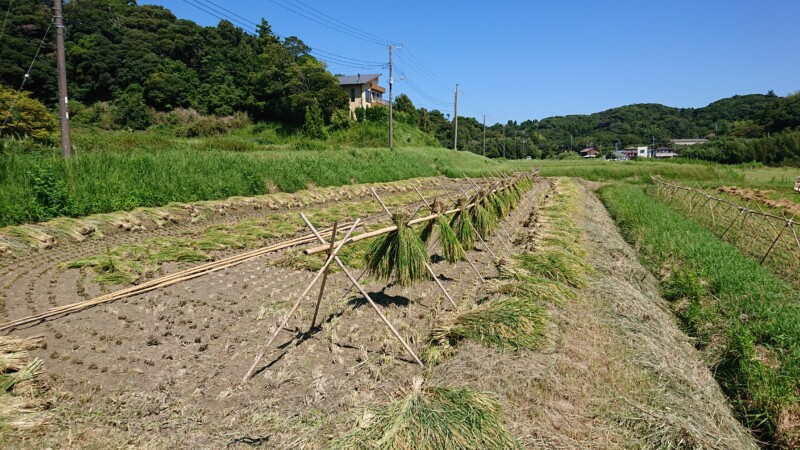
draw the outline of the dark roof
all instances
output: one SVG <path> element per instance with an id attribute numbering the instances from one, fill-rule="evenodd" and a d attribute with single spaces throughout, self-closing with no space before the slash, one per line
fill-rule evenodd
<path id="1" fill-rule="evenodd" d="M 665 152 L 663 151 L 671 152 L 675 150 L 673 148 L 665 147 L 660 147 L 655 149 L 655 151 Z"/>
<path id="2" fill-rule="evenodd" d="M 340 85 L 346 85 L 363 84 L 375 80 L 383 74 L 356 74 L 358 75 L 353 75 L 337 77 Z"/>

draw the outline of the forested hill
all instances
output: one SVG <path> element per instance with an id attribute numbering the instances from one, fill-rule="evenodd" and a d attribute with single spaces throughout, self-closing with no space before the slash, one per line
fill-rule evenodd
<path id="1" fill-rule="evenodd" d="M 135 1 L 115 0 L 74 0 L 65 3 L 67 61 L 70 99 L 89 105 L 99 101 L 111 101 L 120 96 L 143 98 L 148 105 L 162 111 L 180 107 L 193 108 L 210 114 L 225 115 L 244 110 L 255 120 L 273 120 L 292 123 L 302 123 L 306 106 L 316 100 L 328 118 L 334 110 L 345 106 L 347 100 L 336 80 L 320 61 L 309 55 L 310 49 L 297 37 L 278 38 L 264 20 L 254 36 L 224 20 L 215 27 L 202 27 L 191 21 L 178 19 L 167 8 L 151 5 L 137 5 Z M 0 53 L 0 84 L 17 88 L 52 20 L 52 11 L 44 2 L 15 1 L 6 26 Z M 39 57 L 24 88 L 49 105 L 55 104 L 56 94 L 54 28 L 50 27 Z M 10 0 L 0 0 L 0 11 L 7 11 Z"/>
<path id="2" fill-rule="evenodd" d="M 652 144 L 654 138 L 656 145 L 670 145 L 672 140 L 682 138 L 713 138 L 717 137 L 760 138 L 800 126 L 800 95 L 795 94 L 787 97 L 780 97 L 772 93 L 736 96 L 720 100 L 701 108 L 678 108 L 655 104 L 637 104 L 619 107 L 588 115 L 574 115 L 551 117 L 543 119 L 492 125 L 487 132 L 487 153 L 496 154 L 503 146 L 503 132 L 505 136 L 507 154 L 514 156 L 524 153 L 536 156 L 549 156 L 571 148 L 578 150 L 587 146 L 594 146 L 606 151 L 629 146 Z M 475 151 L 482 146 L 482 125 L 470 117 L 459 120 L 459 147 Z M 443 130 L 439 137 L 444 143 L 449 139 L 452 146 L 452 135 Z M 521 149 L 525 139 L 525 150 Z"/>

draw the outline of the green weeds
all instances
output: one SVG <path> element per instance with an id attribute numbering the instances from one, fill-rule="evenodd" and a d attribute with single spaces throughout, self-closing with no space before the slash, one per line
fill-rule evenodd
<path id="1" fill-rule="evenodd" d="M 710 361 L 715 361 L 714 373 L 729 396 L 739 416 L 759 437 L 789 447 L 800 443 L 799 409 L 800 397 L 800 293 L 728 244 L 721 241 L 703 227 L 643 193 L 640 188 L 629 185 L 605 186 L 599 193 L 627 239 L 638 247 L 646 263 L 654 273 L 662 273 L 665 268 L 673 269 L 663 284 L 664 293 L 672 300 L 690 304 L 679 311 L 689 332 L 695 336 Z"/>

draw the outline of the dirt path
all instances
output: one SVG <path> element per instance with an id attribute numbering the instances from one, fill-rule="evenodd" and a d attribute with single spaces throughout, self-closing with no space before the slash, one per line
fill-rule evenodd
<path id="1" fill-rule="evenodd" d="M 48 347 L 33 353 L 44 360 L 45 373 L 53 395 L 52 424 L 36 433 L 19 433 L 8 437 L 10 445 L 22 448 L 104 448 L 133 447 L 219 448 L 228 445 L 245 449 L 253 443 L 272 448 L 320 448 L 353 426 L 363 409 L 384 403 L 396 389 L 418 374 L 443 384 L 468 385 L 494 393 L 502 402 L 512 432 L 527 447 L 568 448 L 638 447 L 679 440 L 687 444 L 717 442 L 716 448 L 753 448 L 753 441 L 732 418 L 713 379 L 658 297 L 654 282 L 622 240 L 600 202 L 586 189 L 578 215 L 595 272 L 579 301 L 550 310 L 549 345 L 541 352 L 503 353 L 467 343 L 455 358 L 432 370 L 422 370 L 410 360 L 370 308 L 356 294 L 343 295 L 348 285 L 342 273 L 331 276 L 321 314 L 323 325 L 313 333 L 305 334 L 313 308 L 302 308 L 250 384 L 236 387 L 258 350 L 314 273 L 273 266 L 280 254 L 259 258 L 228 270 L 15 332 L 17 336 L 44 335 Z M 7 299 L 7 316 L 15 317 L 99 294 L 109 288 L 97 285 L 86 271 L 54 269 L 57 263 L 94 253 L 103 245 L 89 243 L 41 253 L 5 266 L 0 273 L 0 286 Z M 372 281 L 365 288 L 414 349 L 418 349 L 448 305 L 431 282 L 404 289 Z M 466 310 L 488 294 L 465 263 L 449 265 L 441 263 L 434 265 L 451 294 Z M 487 278 L 497 274 L 491 257 L 486 251 L 473 251 L 472 256 Z M 508 219 L 507 227 L 519 227 L 536 209 L 525 207 Z M 489 240 L 494 252 L 506 253 L 498 238 Z M 170 264 L 162 268 L 166 274 L 186 265 Z M 136 234 L 125 234 L 115 239 L 136 241 Z M 161 232 L 182 235 L 180 227 Z"/>

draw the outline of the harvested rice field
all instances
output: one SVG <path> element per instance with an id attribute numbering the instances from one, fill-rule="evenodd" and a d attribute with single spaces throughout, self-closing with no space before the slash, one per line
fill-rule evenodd
<path id="1" fill-rule="evenodd" d="M 4 331 L 0 346 L 6 392 L 0 398 L 0 444 L 6 448 L 278 448 L 283 449 L 604 448 L 758 448 L 758 442 L 737 419 L 707 364 L 660 293 L 658 280 L 638 262 L 636 250 L 625 242 L 589 184 L 566 178 L 543 178 L 526 172 L 504 180 L 431 178 L 180 205 L 0 229 L 0 296 Z M 295 303 L 327 263 L 326 251 L 305 255 L 302 250 L 321 245 L 316 239 L 219 267 L 214 264 L 259 248 L 310 235 L 301 213 L 320 231 L 337 223 L 337 238 L 373 233 L 374 237 L 342 246 L 338 256 L 349 273 L 360 279 L 361 293 L 333 260 L 318 311 L 319 282 L 295 309 Z M 196 268 L 210 263 L 214 269 L 142 293 L 13 326 L 8 323 Z M 451 209 L 448 220 L 436 220 L 424 242 L 417 235 L 427 227 L 423 219 Z M 460 207 L 455 203 L 462 194 L 470 198 Z"/>

